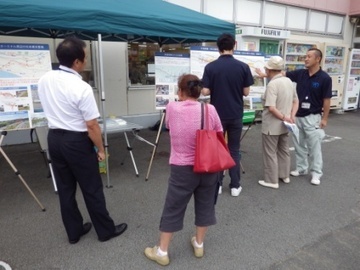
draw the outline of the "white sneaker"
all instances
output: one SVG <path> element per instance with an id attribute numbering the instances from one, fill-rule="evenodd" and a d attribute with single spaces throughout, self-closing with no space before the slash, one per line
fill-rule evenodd
<path id="1" fill-rule="evenodd" d="M 258 183 L 263 186 L 271 188 L 277 189 L 279 188 L 279 184 L 278 183 L 276 184 L 266 182 L 263 180 L 259 180 Z"/>
<path id="2" fill-rule="evenodd" d="M 287 184 L 290 183 L 290 178 L 288 177 L 286 178 L 281 178 L 282 181 Z"/>
<path id="3" fill-rule="evenodd" d="M 154 246 L 153 248 L 149 247 L 148 246 L 145 250 L 145 256 L 149 259 L 156 262 L 161 265 L 165 266 L 169 264 L 170 262 L 169 257 L 168 255 L 160 256 L 157 254 L 158 246 Z"/>
<path id="4" fill-rule="evenodd" d="M 219 195 L 222 194 L 222 186 L 219 186 L 218 193 Z"/>
<path id="5" fill-rule="evenodd" d="M 320 185 L 320 179 L 318 177 L 314 177 L 314 175 L 311 180 L 311 184 L 316 185 Z"/>
<path id="6" fill-rule="evenodd" d="M 307 171 L 303 171 L 293 170 L 295 171 L 291 171 L 290 174 L 292 176 L 296 177 L 302 175 L 306 175 L 307 173 Z"/>
<path id="7" fill-rule="evenodd" d="M 195 243 L 196 239 L 195 235 L 193 238 L 192 236 L 191 243 L 191 244 L 193 248 L 195 257 L 200 258 L 204 256 L 204 247 L 196 247 Z"/>
<path id="8" fill-rule="evenodd" d="M 241 194 L 242 189 L 241 185 L 239 188 L 231 188 L 231 196 L 235 197 L 239 196 L 240 192 Z"/>

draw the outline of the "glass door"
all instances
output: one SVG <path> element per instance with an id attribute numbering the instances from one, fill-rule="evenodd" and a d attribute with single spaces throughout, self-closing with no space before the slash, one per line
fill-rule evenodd
<path id="1" fill-rule="evenodd" d="M 279 41 L 269 40 L 260 40 L 260 52 L 261 52 L 265 54 L 279 54 Z"/>

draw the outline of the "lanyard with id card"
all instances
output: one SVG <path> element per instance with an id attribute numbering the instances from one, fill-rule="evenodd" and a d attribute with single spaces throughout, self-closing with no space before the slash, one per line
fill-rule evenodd
<path id="1" fill-rule="evenodd" d="M 308 103 L 308 96 L 306 96 L 305 99 L 305 101 L 301 103 L 301 108 L 304 109 L 310 109 L 310 105 L 311 105 L 309 101 Z"/>

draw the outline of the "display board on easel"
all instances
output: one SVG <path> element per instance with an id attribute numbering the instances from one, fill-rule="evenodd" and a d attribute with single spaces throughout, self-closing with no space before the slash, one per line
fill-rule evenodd
<path id="1" fill-rule="evenodd" d="M 155 54 L 155 73 L 156 95 L 156 109 L 162 110 L 158 133 L 157 135 L 145 180 L 148 180 L 152 164 L 156 151 L 165 117 L 165 109 L 167 104 L 171 101 L 177 101 L 177 81 L 180 75 L 187 73 L 190 73 L 196 75 L 201 79 L 202 79 L 205 66 L 219 57 L 219 52 L 216 47 L 198 46 L 192 46 L 190 49 L 190 54 L 162 53 L 162 52 Z M 248 64 L 254 77 L 255 84 L 251 88 L 251 92 L 264 93 L 265 89 L 265 80 L 255 78 L 256 75 L 255 68 L 263 68 L 264 64 L 264 54 L 257 52 L 252 52 L 234 51 L 234 58 L 242 61 Z M 249 110 L 253 110 L 253 106 L 258 103 L 260 94 L 256 94 L 248 103 L 250 106 Z M 204 99 L 204 97 L 200 95 L 200 99 Z"/>
<path id="2" fill-rule="evenodd" d="M 178 99 L 177 93 L 178 89 L 177 83 L 180 75 L 190 73 L 190 54 L 178 53 L 167 53 L 159 52 L 155 54 L 155 73 L 156 95 L 155 106 L 157 110 L 161 110 L 161 114 L 159 127 L 155 142 L 153 145 L 153 149 L 145 180 L 148 180 L 151 168 L 156 152 L 159 141 L 162 128 L 165 118 L 165 113 L 166 105 L 171 101 L 177 101 Z"/>
<path id="3" fill-rule="evenodd" d="M 0 43 L 0 129 L 1 133 L 0 142 L 0 153 L 12 168 L 15 173 L 43 211 L 46 210 L 32 191 L 17 169 L 1 147 L 4 138 L 8 131 L 27 129 L 46 125 L 46 120 L 38 96 L 37 89 L 38 79 L 48 71 L 51 70 L 51 60 L 49 48 L 48 44 L 26 44 Z"/>
<path id="4" fill-rule="evenodd" d="M 169 53 L 157 52 L 155 55 L 155 74 L 156 96 L 156 103 L 155 107 L 159 110 L 164 110 L 169 102 L 177 100 L 177 89 L 178 91 L 177 83 L 178 79 L 182 74 L 186 74 L 190 72 L 190 55 L 181 53 Z"/>
<path id="5" fill-rule="evenodd" d="M 264 54 L 260 52 L 250 51 L 234 51 L 234 58 L 247 64 L 248 64 L 249 67 L 254 80 L 254 84 L 250 87 L 250 95 L 253 94 L 264 94 L 265 92 L 265 79 L 258 76 L 255 70 L 258 68 L 263 70 L 265 65 L 265 56 Z"/>
<path id="6" fill-rule="evenodd" d="M 37 83 L 41 76 L 51 69 L 51 60 L 49 46 L 48 44 L 26 44 L 0 43 L 0 130 L 12 130 L 27 129 L 46 125 L 46 120 L 38 97 L 37 88 Z"/>
<path id="7" fill-rule="evenodd" d="M 254 84 L 250 88 L 250 94 L 248 97 L 244 97 L 244 110 L 262 110 L 262 105 L 261 96 L 265 91 L 265 79 L 258 77 L 255 71 L 256 67 L 257 68 L 263 69 L 265 62 L 265 57 L 263 53 L 250 51 L 239 51 L 235 50 L 233 54 L 234 58 L 243 62 L 249 65 L 252 75 L 254 79 Z M 209 63 L 215 60 L 220 56 L 218 48 L 214 47 L 198 46 L 194 46 L 190 48 L 190 53 L 191 73 L 196 75 L 200 78 L 202 78 L 205 66 Z"/>

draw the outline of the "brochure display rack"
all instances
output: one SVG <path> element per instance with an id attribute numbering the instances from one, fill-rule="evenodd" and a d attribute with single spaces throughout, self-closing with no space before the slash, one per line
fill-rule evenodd
<path id="1" fill-rule="evenodd" d="M 286 71 L 291 71 L 304 68 L 304 64 L 306 53 L 309 49 L 315 47 L 315 48 L 319 48 L 318 44 L 311 44 L 292 42 L 290 41 L 286 43 L 285 53 L 285 57 Z"/>
<path id="2" fill-rule="evenodd" d="M 331 109 L 340 109 L 342 104 L 343 92 L 344 88 L 345 76 L 345 63 L 346 55 L 347 51 L 345 46 L 341 46 L 335 45 L 325 44 L 324 54 L 322 66 L 323 70 L 331 76 L 332 80 L 332 88 Z"/>

